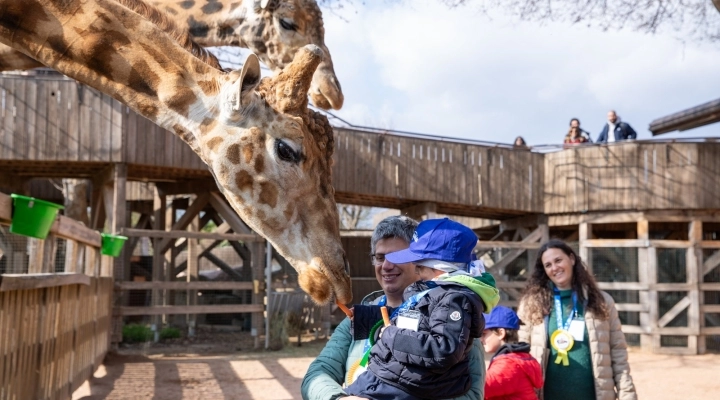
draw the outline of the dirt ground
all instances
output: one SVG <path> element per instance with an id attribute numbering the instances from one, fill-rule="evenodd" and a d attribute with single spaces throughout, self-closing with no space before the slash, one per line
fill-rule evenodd
<path id="1" fill-rule="evenodd" d="M 321 339 L 304 342 L 300 348 L 294 343 L 279 352 L 252 351 L 244 350 L 227 351 L 227 344 L 218 343 L 218 347 L 171 346 L 121 349 L 118 353 L 109 354 L 93 378 L 76 391 L 72 400 L 109 399 L 147 399 L 160 400 L 193 399 L 234 399 L 281 400 L 300 399 L 300 385 L 308 366 L 327 341 Z M 697 356 L 673 356 L 646 354 L 631 348 L 630 359 L 632 373 L 640 399 L 706 399 L 717 398 L 720 388 L 720 354 Z M 215 354 L 219 348 L 225 349 L 223 354 Z"/>

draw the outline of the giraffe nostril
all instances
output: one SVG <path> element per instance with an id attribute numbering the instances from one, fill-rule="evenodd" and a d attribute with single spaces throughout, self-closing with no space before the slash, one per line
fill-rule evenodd
<path id="1" fill-rule="evenodd" d="M 347 275 L 350 275 L 350 266 L 349 262 L 344 254 L 343 257 L 345 267 L 345 271 Z"/>

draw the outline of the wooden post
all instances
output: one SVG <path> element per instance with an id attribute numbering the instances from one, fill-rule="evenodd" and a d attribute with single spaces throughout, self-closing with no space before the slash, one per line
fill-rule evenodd
<path id="1" fill-rule="evenodd" d="M 199 244 L 198 246 L 199 239 L 187 238 L 187 268 L 186 281 L 189 282 L 198 280 L 199 270 L 198 260 Z M 196 314 L 188 314 L 186 318 L 188 329 L 188 336 L 193 337 L 195 334 L 196 320 Z M 197 290 L 187 290 L 187 300 L 186 304 L 189 306 L 197 305 Z M 197 232 L 199 229 L 199 217 L 195 216 L 187 229 L 191 232 Z"/>
<path id="2" fill-rule="evenodd" d="M 252 304 L 263 304 L 265 292 L 264 285 L 265 252 L 266 246 L 264 241 L 252 242 L 251 248 L 252 248 L 251 254 L 253 275 L 253 284 L 254 288 L 252 298 Z M 251 328 L 254 335 L 254 348 L 259 348 L 259 336 L 264 333 L 264 324 L 263 313 L 252 313 L 251 322 Z"/>
<path id="3" fill-rule="evenodd" d="M 591 275 L 593 272 L 592 260 L 591 257 L 592 253 L 590 248 L 586 246 L 586 240 L 592 239 L 592 224 L 585 222 L 579 223 L 579 234 L 578 234 L 580 257 L 585 263 L 588 271 Z"/>
<path id="4" fill-rule="evenodd" d="M 104 183 L 102 187 L 105 209 L 105 213 L 108 219 L 110 233 L 115 234 L 119 233 L 125 227 L 126 221 L 126 203 L 127 205 L 126 195 L 127 166 L 123 164 L 114 164 L 112 170 Z M 115 258 L 107 256 L 102 256 L 102 265 L 101 276 L 114 276 L 114 267 L 117 260 L 117 265 L 121 268 L 123 258 Z"/>
<path id="5" fill-rule="evenodd" d="M 638 271 L 639 283 L 648 286 L 650 277 L 648 272 L 649 270 L 649 249 L 646 247 L 640 247 L 638 250 Z M 640 321 L 640 326 L 646 331 L 650 328 L 651 324 L 649 297 L 649 292 L 646 290 L 639 290 L 639 302 L 643 310 L 639 313 Z M 649 223 L 647 219 L 642 219 L 637 221 L 637 240 L 649 240 Z M 641 348 L 646 351 L 652 351 L 653 347 L 653 336 L 650 334 L 641 334 L 640 339 Z"/>
<path id="6" fill-rule="evenodd" d="M 154 220 L 153 227 L 157 230 L 165 230 L 166 208 L 166 204 L 167 200 L 165 195 L 156 188 L 154 198 Z M 162 242 L 161 238 L 154 238 L 154 243 L 152 278 L 153 282 L 162 282 L 165 265 L 165 258 L 162 252 Z M 151 293 L 153 306 L 159 306 L 164 304 L 164 291 L 157 289 L 153 289 Z M 162 320 L 162 316 L 153 316 L 153 322 L 158 329 Z"/>
<path id="7" fill-rule="evenodd" d="M 642 327 L 647 331 L 652 331 L 656 332 L 659 327 L 658 323 L 659 313 L 658 291 L 654 289 L 654 285 L 657 284 L 657 249 L 654 247 L 647 247 L 647 268 L 646 272 L 647 276 L 647 282 L 649 286 L 649 290 L 647 292 L 647 306 L 648 312 L 647 325 Z M 651 348 L 652 352 L 658 352 L 661 346 L 660 334 L 656 333 L 651 334 L 652 341 Z"/>
<path id="8" fill-rule="evenodd" d="M 686 253 L 687 282 L 691 288 L 688 293 L 690 304 L 688 308 L 688 327 L 692 329 L 693 334 L 688 336 L 688 348 L 694 354 L 704 354 L 706 350 L 705 341 L 705 335 L 700 335 L 700 331 L 704 323 L 704 316 L 701 310 L 701 307 L 704 300 L 700 286 L 702 281 L 704 266 L 702 249 L 700 248 L 703 230 L 702 225 L 702 220 L 698 219 L 693 219 L 689 225 L 689 240 L 691 244 Z"/>

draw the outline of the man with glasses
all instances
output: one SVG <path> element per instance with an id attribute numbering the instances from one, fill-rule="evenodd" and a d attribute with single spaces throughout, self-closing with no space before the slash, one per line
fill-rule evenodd
<path id="1" fill-rule="evenodd" d="M 386 259 L 384 255 L 408 248 L 418 222 L 403 216 L 393 216 L 385 219 L 378 224 L 373 233 L 371 240 L 371 253 L 370 260 L 373 264 L 377 280 L 383 290 L 374 292 L 365 297 L 361 304 L 385 305 L 394 308 L 403 304 L 403 293 L 405 289 L 420 278 L 413 263 L 395 264 Z M 306 400 L 317 400 L 352 399 L 357 397 L 347 396 L 343 389 L 348 382 L 350 372 L 354 372 L 366 349 L 368 339 L 354 340 L 350 321 L 347 317 L 335 330 L 330 340 L 320 354 L 309 367 L 302 383 L 302 397 Z M 477 400 L 483 397 L 485 369 L 484 359 L 479 341 L 476 340 L 469 356 L 472 385 L 470 391 L 457 399 Z M 356 339 L 358 338 L 358 332 L 354 332 Z"/>

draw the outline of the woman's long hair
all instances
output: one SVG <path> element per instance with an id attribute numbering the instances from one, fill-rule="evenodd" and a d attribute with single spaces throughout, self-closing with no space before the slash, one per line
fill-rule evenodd
<path id="1" fill-rule="evenodd" d="M 572 271 L 572 289 L 577 293 L 578 301 L 586 305 L 586 309 L 592 311 L 594 317 L 604 320 L 608 318 L 608 313 L 604 299 L 592 275 L 586 270 L 579 255 L 563 241 L 556 239 L 552 239 L 539 248 L 534 270 L 521 301 L 523 305 L 521 319 L 534 325 L 541 323 L 545 315 L 549 315 L 553 302 L 553 293 L 550 279 L 545 271 L 542 261 L 543 254 L 549 249 L 559 249 L 569 257 L 575 259 Z"/>

